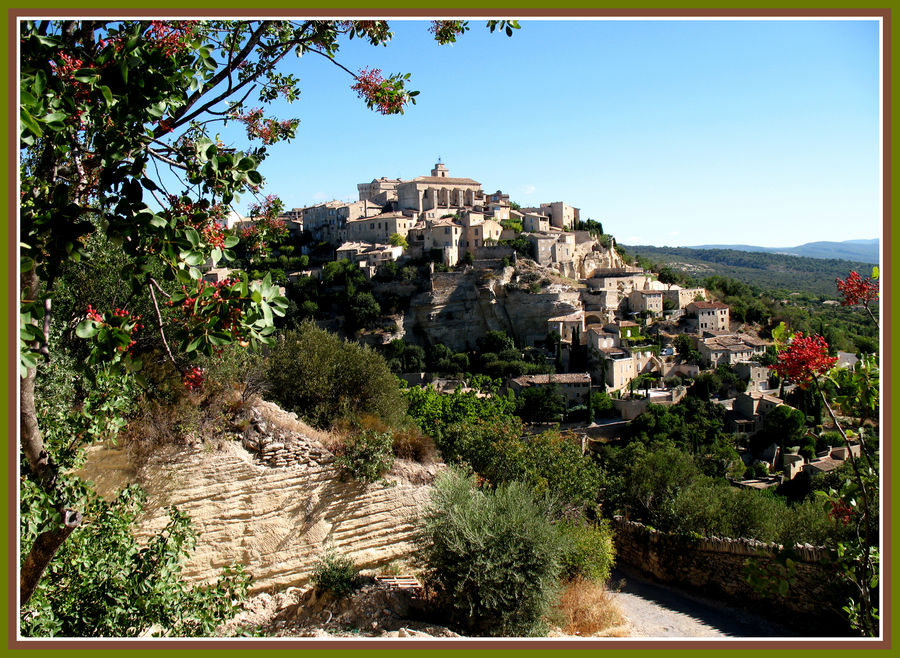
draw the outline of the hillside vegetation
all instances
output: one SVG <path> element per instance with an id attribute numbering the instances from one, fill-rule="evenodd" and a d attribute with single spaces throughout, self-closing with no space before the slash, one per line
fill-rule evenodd
<path id="1" fill-rule="evenodd" d="M 812 294 L 832 299 L 838 299 L 834 279 L 846 277 L 850 270 L 866 273 L 871 271 L 872 265 L 864 262 L 833 259 L 815 258 L 729 249 L 699 249 L 684 247 L 658 247 L 647 245 L 623 246 L 630 254 L 683 271 L 699 281 L 714 275 L 730 277 L 760 288 L 784 295 L 795 292 Z"/>

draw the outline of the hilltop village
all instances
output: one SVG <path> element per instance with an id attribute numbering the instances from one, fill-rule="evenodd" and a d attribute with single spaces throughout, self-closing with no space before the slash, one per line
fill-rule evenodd
<path id="1" fill-rule="evenodd" d="M 683 399 L 689 386 L 700 380 L 713 388 L 711 398 L 725 408 L 726 428 L 736 435 L 748 473 L 747 486 L 772 487 L 804 470 L 827 473 L 847 458 L 841 448 L 812 455 L 784 454 L 777 444 L 748 448 L 747 438 L 763 428 L 766 415 L 784 403 L 781 396 L 792 389 L 770 379 L 771 341 L 762 340 L 754 326 L 732 322 L 728 307 L 699 287 L 686 288 L 626 261 L 614 238 L 597 221 L 580 219 L 580 210 L 560 200 L 522 208 L 500 190 L 488 194 L 476 180 L 451 176 L 447 166 L 439 161 L 428 175 L 406 180 L 381 177 L 358 185 L 358 201 L 333 201 L 283 212 L 279 219 L 307 255 L 318 255 L 320 263 L 303 256 L 306 269 L 284 272 L 288 297 L 297 282 L 336 277 L 327 260 L 356 265 L 372 287 L 380 317 L 352 323 L 339 309 L 328 317 L 316 316 L 319 326 L 344 333 L 395 356 L 396 373 L 411 384 L 427 384 L 444 393 L 470 386 L 463 373 L 472 372 L 475 359 L 491 361 L 486 372 L 502 378 L 504 390 L 542 389 L 561 403 L 533 421 L 559 421 L 582 430 L 586 439 L 614 439 L 623 426 L 653 405 L 674 405 Z M 228 228 L 240 231 L 253 227 L 258 219 L 231 216 Z M 206 277 L 213 281 L 228 275 L 227 270 L 208 270 Z M 598 415 L 598 392 L 607 411 Z"/>

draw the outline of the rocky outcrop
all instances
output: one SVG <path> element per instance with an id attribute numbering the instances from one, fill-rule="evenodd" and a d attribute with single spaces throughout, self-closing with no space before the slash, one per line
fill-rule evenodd
<path id="1" fill-rule="evenodd" d="M 461 272 L 435 273 L 432 280 L 432 290 L 412 297 L 409 313 L 403 319 L 409 333 L 430 344 L 443 344 L 455 351 L 474 349 L 478 339 L 491 331 L 504 330 L 521 344 L 531 344 L 536 339 L 543 339 L 547 333 L 547 318 L 569 314 L 581 308 L 579 292 L 562 286 L 542 286 L 535 292 L 517 285 L 521 273 L 511 266 L 496 270 L 467 269 Z"/>
<path id="2" fill-rule="evenodd" d="M 430 487 L 412 482 L 432 479 L 428 477 L 389 477 L 390 482 L 367 485 L 341 479 L 328 449 L 292 416 L 267 403 L 259 403 L 242 438 L 207 441 L 201 444 L 155 452 L 137 469 L 124 456 L 126 452 L 92 448 L 83 475 L 90 480 L 102 479 L 104 488 L 113 489 L 135 481 L 143 486 L 149 497 L 138 533 L 145 538 L 162 530 L 169 519 L 165 509 L 172 504 L 189 515 L 199 536 L 197 545 L 183 572 L 188 581 L 214 580 L 224 566 L 240 562 L 253 576 L 252 591 L 303 584 L 309 579 L 312 568 L 330 546 L 365 568 L 373 568 L 410 554 L 413 549 L 414 519 L 428 500 Z M 416 464 L 399 464 L 397 471 L 425 471 L 426 467 Z"/>

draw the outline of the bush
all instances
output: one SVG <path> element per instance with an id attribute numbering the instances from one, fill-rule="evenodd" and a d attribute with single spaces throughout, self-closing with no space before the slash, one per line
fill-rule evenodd
<path id="1" fill-rule="evenodd" d="M 561 557 L 561 563 L 566 577 L 570 579 L 578 578 L 592 580 L 600 584 L 608 579 L 614 563 L 615 551 L 612 531 L 606 521 L 595 524 L 582 520 L 576 521 L 564 520 L 557 524 L 557 529 L 561 533 L 565 547 Z"/>
<path id="2" fill-rule="evenodd" d="M 337 420 L 357 418 L 363 414 L 375 415 L 392 427 L 399 426 L 405 417 L 406 405 L 396 380 L 383 357 L 371 349 L 353 342 L 342 341 L 339 337 L 318 328 L 311 322 L 304 322 L 295 330 L 287 330 L 272 348 L 269 357 L 268 379 L 274 399 L 284 407 L 296 412 L 311 424 L 319 428 L 328 427 Z"/>
<path id="3" fill-rule="evenodd" d="M 173 636 L 213 635 L 216 627 L 234 615 L 239 608 L 238 601 L 246 596 L 249 578 L 240 567 L 225 569 L 222 577 L 214 584 L 190 587 L 181 577 L 182 562 L 193 548 L 196 536 L 186 515 L 173 507 L 169 509 L 169 522 L 163 530 L 141 546 L 133 534 L 134 523 L 141 514 L 146 496 L 136 484 L 123 489 L 116 500 L 109 502 L 90 492 L 82 481 L 75 480 L 65 483 L 87 499 L 83 508 L 88 522 L 78 526 L 62 546 L 42 578 L 34 594 L 22 611 L 22 636 L 109 637 L 137 636 L 156 623 Z M 22 539 L 23 555 L 51 519 L 43 519 L 33 512 L 42 494 L 29 481 L 22 487 Z"/>
<path id="4" fill-rule="evenodd" d="M 561 536 L 549 519 L 549 505 L 536 499 L 528 486 L 517 483 L 502 485 L 493 491 L 475 489 L 473 476 L 465 477 L 455 472 L 440 475 L 436 481 L 431 503 L 421 521 L 419 539 L 419 558 L 426 569 L 425 578 L 436 594 L 437 603 L 445 608 L 451 624 L 469 634 L 510 636 L 535 635 L 544 632 L 543 621 L 556 592 L 562 549 Z"/>
<path id="5" fill-rule="evenodd" d="M 344 597 L 359 588 L 362 583 L 358 569 L 350 558 L 343 556 L 338 556 L 333 550 L 329 550 L 321 560 L 315 565 L 311 579 L 316 588 L 321 592 L 330 592 L 339 597 Z"/>
<path id="6" fill-rule="evenodd" d="M 554 617 L 558 619 L 563 632 L 569 635 L 590 636 L 607 629 L 624 623 L 624 618 L 604 586 L 597 582 L 589 579 L 577 578 L 566 584 L 556 608 Z"/>
<path id="7" fill-rule="evenodd" d="M 368 429 L 350 436 L 338 450 L 335 464 L 343 473 L 359 481 L 369 483 L 379 480 L 391 467 L 394 461 L 393 446 L 393 438 L 391 432 L 380 432 Z"/>

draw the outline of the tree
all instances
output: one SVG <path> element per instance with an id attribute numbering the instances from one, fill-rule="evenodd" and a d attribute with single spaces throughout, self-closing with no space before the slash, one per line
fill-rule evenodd
<path id="1" fill-rule="evenodd" d="M 404 249 L 408 249 L 409 245 L 407 239 L 402 235 L 398 233 L 393 233 L 389 238 L 389 243 L 393 246 L 400 246 Z"/>
<path id="2" fill-rule="evenodd" d="M 853 528 L 850 541 L 836 541 L 834 561 L 842 578 L 852 587 L 853 593 L 844 609 L 852 626 L 867 635 L 877 635 L 879 624 L 876 593 L 879 581 L 878 510 L 878 456 L 865 440 L 865 431 L 857 432 L 861 456 L 856 457 L 848 432 L 838 419 L 827 396 L 826 380 L 832 380 L 830 372 L 838 358 L 828 355 L 828 345 L 820 335 L 806 336 L 799 332 L 792 335 L 782 323 L 773 333 L 778 348 L 777 363 L 772 367 L 780 377 L 795 384 L 802 390 L 812 389 L 826 410 L 831 421 L 844 443 L 850 464 L 850 476 L 839 490 L 831 490 L 828 496 L 829 516 L 835 524 Z M 871 382 L 863 386 L 871 392 Z"/>
<path id="3" fill-rule="evenodd" d="M 385 114 L 402 113 L 418 93 L 405 89 L 409 74 L 384 77 L 376 68 L 351 72 L 334 60 L 343 39 L 361 38 L 373 45 L 385 44 L 392 35 L 385 21 L 236 21 L 44 20 L 23 22 L 20 27 L 20 120 L 21 182 L 20 426 L 26 476 L 41 490 L 50 512 L 30 547 L 21 569 L 20 602 L 25 605 L 55 553 L 83 520 L 80 504 L 70 496 L 55 455 L 49 452 L 35 408 L 35 379 L 50 354 L 54 299 L 62 264 L 90 257 L 83 244 L 91 234 L 101 234 L 134 259 L 134 267 L 122 272 L 122 286 L 152 301 L 160 344 L 189 387 L 202 384 L 202 371 L 189 363 L 192 352 L 208 354 L 233 342 L 255 346 L 272 341 L 273 316 L 282 314 L 287 302 L 268 280 L 250 285 L 245 278 L 206 285 L 199 266 L 231 259 L 239 239 L 223 234 L 221 223 L 229 204 L 245 192 L 257 193 L 265 180 L 258 169 L 270 144 L 293 138 L 299 121 L 268 118 L 260 107 L 281 96 L 293 101 L 299 95 L 298 78 L 280 71 L 279 65 L 290 53 L 322 55 L 352 76 L 353 88 L 369 107 Z M 130 376 L 142 363 L 131 347 L 142 325 L 129 308 L 106 309 L 82 308 L 76 333 L 91 345 L 87 374 L 103 371 L 110 376 Z M 216 123 L 242 123 L 250 140 L 263 143 L 243 152 L 226 145 L 215 136 Z M 435 21 L 431 27 L 438 43 L 450 43 L 469 28 L 467 21 Z M 513 33 L 515 21 L 488 21 L 489 29 Z M 173 308 L 171 322 L 157 300 L 166 296 Z M 152 274 L 154 262 L 163 265 L 162 281 Z"/>

